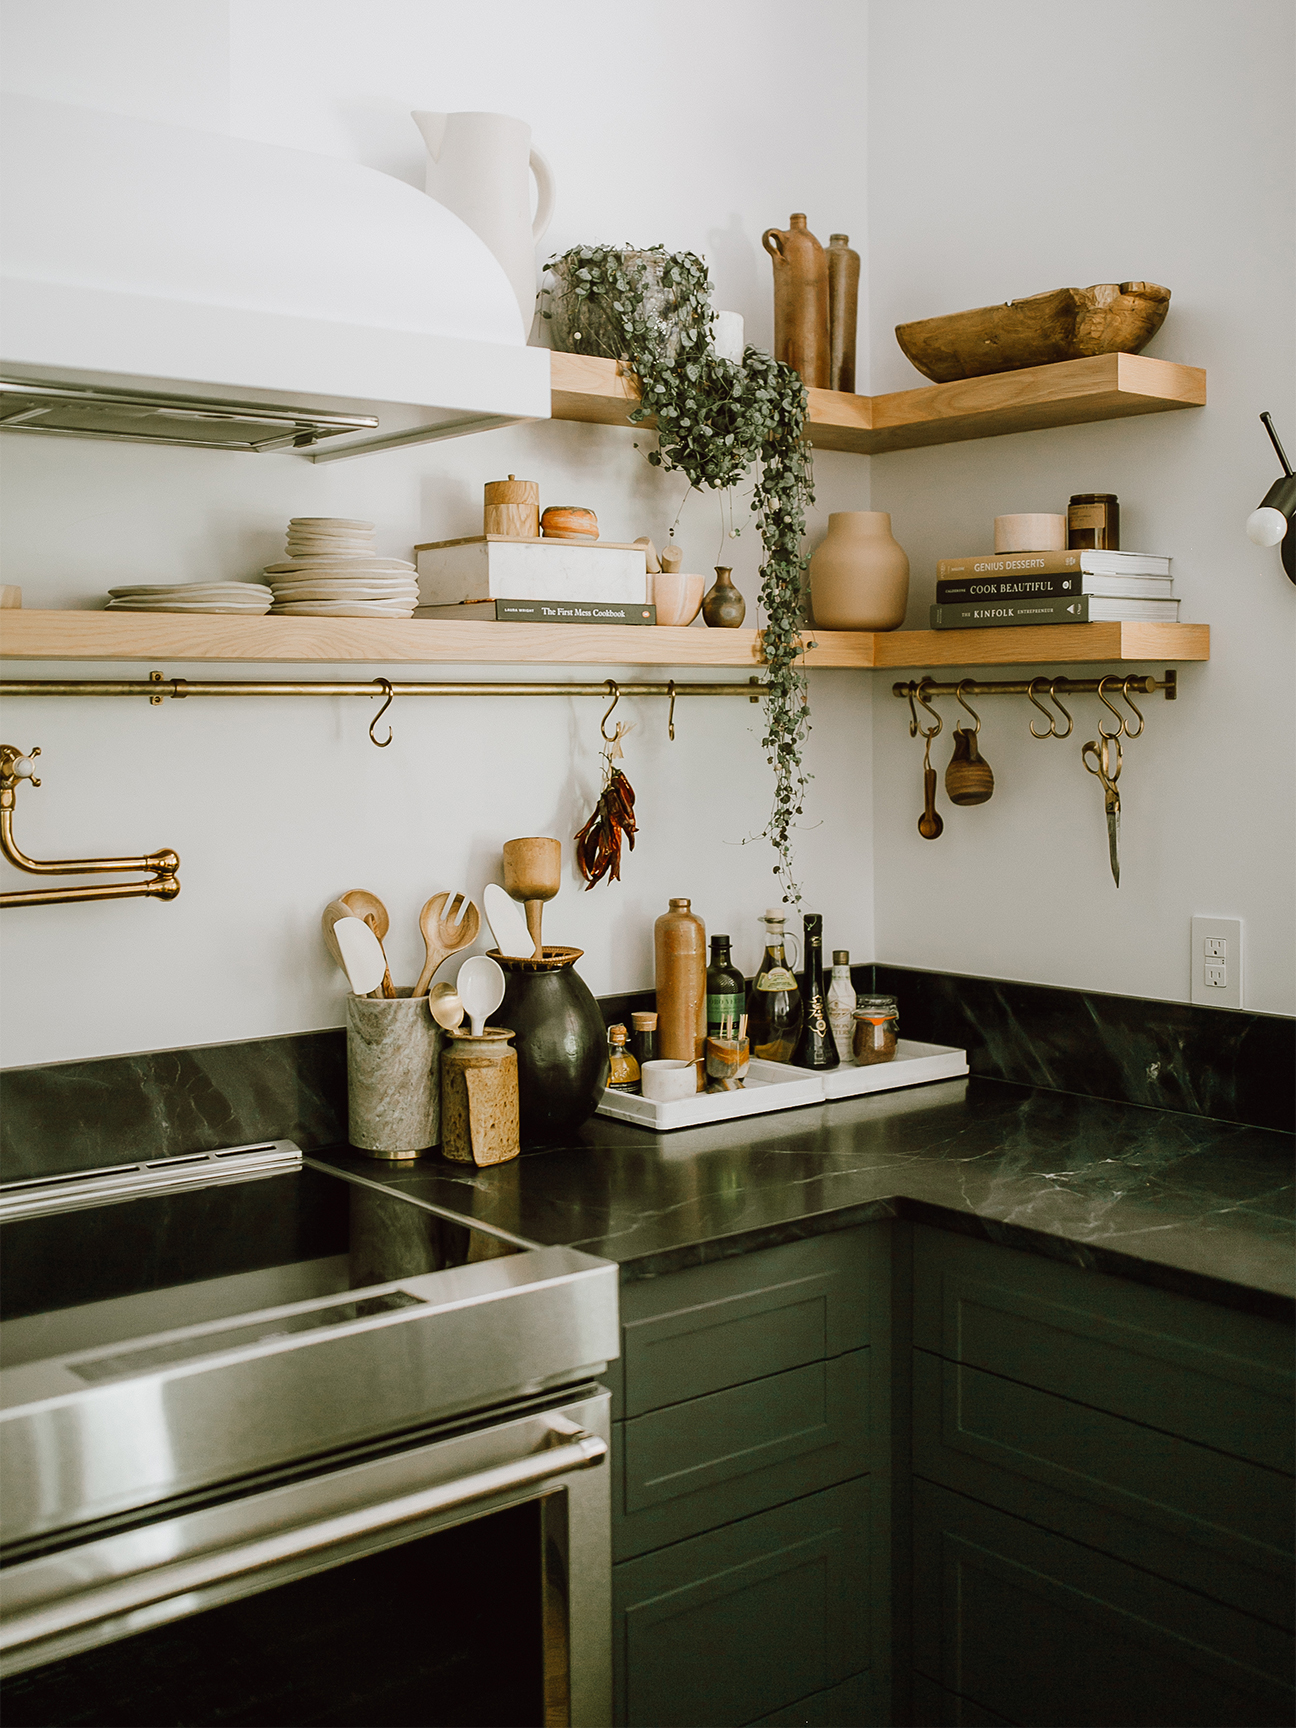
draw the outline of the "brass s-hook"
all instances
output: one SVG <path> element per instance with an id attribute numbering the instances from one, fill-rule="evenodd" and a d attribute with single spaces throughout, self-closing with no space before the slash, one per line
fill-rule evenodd
<path id="1" fill-rule="evenodd" d="M 604 714 L 600 723 L 600 732 L 604 740 L 609 743 L 615 743 L 621 735 L 620 727 L 612 734 L 608 734 L 606 730 L 606 723 L 614 711 L 619 701 L 619 688 L 615 680 L 609 678 L 606 682 L 612 697 L 612 701 Z"/>
<path id="2" fill-rule="evenodd" d="M 1042 713 L 1049 722 L 1048 730 L 1040 733 L 1032 720 L 1029 724 L 1030 733 L 1035 739 L 1042 740 L 1056 736 L 1056 719 L 1036 696 L 1035 691 L 1036 684 L 1045 684 L 1049 682 L 1040 675 L 1030 681 L 1026 693 L 1031 703 Z"/>
<path id="3" fill-rule="evenodd" d="M 668 716 L 668 736 L 670 741 L 675 741 L 675 730 L 674 717 L 676 694 L 675 682 L 671 680 L 668 684 L 669 705 Z"/>
<path id="4" fill-rule="evenodd" d="M 392 741 L 393 735 L 390 722 L 386 739 L 378 739 L 375 732 L 376 725 L 394 701 L 394 694 L 390 681 L 383 677 L 374 680 L 386 696 L 382 706 L 372 719 L 368 730 L 371 741 L 379 748 L 386 748 Z"/>
<path id="5" fill-rule="evenodd" d="M 955 692 L 957 701 L 972 717 L 975 722 L 975 732 L 979 734 L 981 727 L 980 717 L 965 699 L 962 692 L 966 685 L 974 684 L 976 681 L 972 679 L 965 679 L 960 681 Z"/>
<path id="6" fill-rule="evenodd" d="M 1135 676 L 1127 676 L 1122 683 L 1122 698 L 1127 706 L 1131 709 L 1137 718 L 1139 723 L 1136 729 L 1130 727 L 1127 721 L 1125 725 L 1125 736 L 1130 739 L 1138 738 L 1143 731 L 1146 723 L 1145 718 L 1130 694 L 1130 686 L 1139 682 Z"/>
<path id="7" fill-rule="evenodd" d="M 1074 720 L 1056 694 L 1056 688 L 1057 678 L 1049 681 L 1049 698 L 1054 707 L 1061 712 L 1067 721 L 1067 727 L 1065 732 L 1058 732 L 1054 723 L 1053 736 L 1059 739 L 1064 739 L 1070 736 L 1074 728 Z"/>
<path id="8" fill-rule="evenodd" d="M 930 728 L 924 728 L 917 719 L 916 710 L 914 714 L 914 725 L 918 734 L 928 740 L 934 739 L 943 729 L 943 719 L 931 705 L 929 686 L 934 682 L 928 678 L 924 678 L 917 686 L 914 692 L 917 698 L 918 703 L 930 716 L 935 724 Z"/>
<path id="9" fill-rule="evenodd" d="M 1097 694 L 1099 699 L 1117 719 L 1118 725 L 1115 731 L 1108 731 L 1103 725 L 1100 717 L 1098 723 L 1098 730 L 1101 736 L 1107 738 L 1118 738 L 1127 731 L 1125 718 L 1107 697 L 1104 686 L 1110 682 L 1117 686 L 1122 682 L 1109 674 L 1098 681 Z"/>

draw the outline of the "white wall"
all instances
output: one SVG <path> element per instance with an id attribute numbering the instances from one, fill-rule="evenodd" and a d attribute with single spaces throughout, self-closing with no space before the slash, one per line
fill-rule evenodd
<path id="1" fill-rule="evenodd" d="M 496 874 L 500 842 L 518 833 L 574 834 L 599 790 L 598 703 L 559 699 L 397 703 L 392 748 L 376 751 L 364 733 L 374 707 L 355 699 L 167 703 L 16 699 L 6 704 L 4 739 L 43 747 L 41 790 L 19 792 L 17 838 L 36 857 L 175 847 L 183 857 L 178 901 L 20 909 L 0 920 L 0 1049 L 6 1065 L 248 1037 L 341 1023 L 342 982 L 324 958 L 317 922 L 324 901 L 352 885 L 373 888 L 390 906 L 392 972 L 411 980 L 422 958 L 416 912 L 430 893 L 459 884 L 475 890 Z M 662 4 L 652 12 L 579 4 L 338 3 L 334 0 L 187 0 L 183 7 L 132 0 L 12 0 L 4 7 L 6 87 L 258 137 L 348 157 L 421 182 L 421 145 L 407 110 L 492 108 L 526 117 L 557 172 L 559 209 L 540 256 L 582 238 L 663 242 L 707 253 L 722 303 L 744 313 L 753 340 L 770 341 L 770 293 L 760 231 L 804 207 L 818 232 L 864 230 L 865 10 L 824 3 L 801 8 L 807 31 L 832 34 L 840 51 L 814 74 L 816 100 L 807 106 L 786 67 L 784 10 L 770 0 L 741 8 Z M 375 519 L 382 551 L 407 554 L 414 542 L 478 531 L 482 482 L 511 472 L 540 480 L 544 501 L 592 504 L 612 538 L 666 537 L 684 488 L 649 469 L 628 431 L 555 423 L 316 467 L 304 460 L 11 437 L 4 442 L 4 580 L 22 583 L 26 606 L 85 606 L 119 582 L 251 575 L 277 554 L 290 515 L 335 514 Z M 711 930 L 729 930 L 747 967 L 759 957 L 756 916 L 776 895 L 768 846 L 742 843 L 765 823 L 772 785 L 758 742 L 759 710 L 737 700 L 679 705 L 676 744 L 667 744 L 663 702 L 623 703 L 634 723 L 623 764 L 637 790 L 642 835 L 619 884 L 584 893 L 574 871 L 545 919 L 551 937 L 586 949 L 580 972 L 597 993 L 651 984 L 651 924 L 671 894 L 690 894 Z M 825 912 L 829 943 L 872 955 L 869 710 L 861 673 L 813 675 L 812 787 L 798 853 L 808 906 Z M 679 532 L 688 565 L 709 571 L 722 547 L 754 612 L 758 538 L 720 541 L 717 501 L 708 494 L 687 504 Z M 830 509 L 868 507 L 867 463 L 829 454 L 817 462 L 819 532 Z M 219 676 L 302 676 L 302 668 L 227 667 Z M 321 677 L 378 675 L 377 667 L 318 670 Z M 29 676 L 68 676 L 67 667 L 30 665 Z M 5 866 L 5 886 L 32 885 Z"/>
<path id="2" fill-rule="evenodd" d="M 921 384 L 893 339 L 895 323 L 1063 286 L 1143 277 L 1173 289 L 1169 318 L 1146 352 L 1207 369 L 1206 409 L 889 455 L 872 460 L 873 507 L 888 510 L 914 565 L 908 628 L 925 626 L 938 557 L 991 549 L 996 513 L 1063 510 L 1073 490 L 1119 493 L 1124 547 L 1171 553 L 1182 618 L 1212 625 L 1211 663 L 1181 668 L 1179 702 L 1147 701 L 1148 732 L 1125 750 L 1121 889 L 1110 882 L 1101 789 L 1081 768 L 1079 745 L 1093 734 L 1094 698 L 1077 700 L 1077 729 L 1069 743 L 1031 741 L 1025 703 L 1001 697 L 981 704 L 983 752 L 998 777 L 990 804 L 959 811 L 940 798 L 946 832 L 934 843 L 919 839 L 922 746 L 907 736 L 907 712 L 880 677 L 873 692 L 878 957 L 893 962 L 1173 999 L 1189 996 L 1189 918 L 1197 912 L 1244 918 L 1247 1007 L 1293 1011 L 1293 589 L 1274 551 L 1251 546 L 1241 526 L 1279 471 L 1256 415 L 1271 408 L 1290 449 L 1296 444 L 1293 10 L 1288 0 L 1092 0 L 1082 10 L 1049 0 L 873 0 L 869 100 L 869 198 L 873 392 Z M 932 752 L 944 772 L 954 708 L 945 702 L 946 730 Z"/>

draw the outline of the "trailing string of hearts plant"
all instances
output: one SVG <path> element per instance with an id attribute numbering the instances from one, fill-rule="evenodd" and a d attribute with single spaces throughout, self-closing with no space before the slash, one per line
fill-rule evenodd
<path id="1" fill-rule="evenodd" d="M 579 245 L 547 263 L 558 284 L 551 296 L 586 307 L 613 334 L 613 345 L 638 375 L 642 403 L 629 417 L 633 424 L 655 421 L 659 446 L 646 454 L 651 465 L 684 473 L 693 488 L 730 489 L 759 463 L 752 502 L 763 544 L 760 601 L 765 617 L 763 640 L 765 663 L 763 749 L 775 775 L 773 805 L 762 834 L 775 848 L 774 870 L 785 901 L 800 905 L 801 894 L 794 874 L 792 831 L 801 812 L 808 779 L 801 754 L 810 726 L 806 677 L 800 665 L 804 516 L 814 496 L 809 448 L 803 436 L 809 398 L 795 370 L 749 345 L 740 364 L 714 354 L 709 276 L 705 263 L 691 252 L 669 253 L 661 246 L 637 249 Z"/>

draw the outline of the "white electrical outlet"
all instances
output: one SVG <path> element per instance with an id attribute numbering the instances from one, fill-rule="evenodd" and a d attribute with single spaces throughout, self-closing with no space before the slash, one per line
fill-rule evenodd
<path id="1" fill-rule="evenodd" d="M 1242 920 L 1198 916 L 1191 919 L 1191 1002 L 1218 1007 L 1241 1008 L 1243 1004 L 1242 987 Z"/>

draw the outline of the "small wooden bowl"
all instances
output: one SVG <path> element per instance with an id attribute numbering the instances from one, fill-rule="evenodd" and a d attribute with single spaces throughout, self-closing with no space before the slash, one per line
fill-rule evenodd
<path id="1" fill-rule="evenodd" d="M 545 509 L 540 519 L 541 532 L 544 538 L 572 540 L 597 540 L 599 536 L 599 526 L 596 514 L 591 510 L 575 507 L 551 506 Z"/>
<path id="2" fill-rule="evenodd" d="M 1064 288 L 1001 304 L 896 326 L 897 342 L 915 367 L 929 379 L 941 383 L 1114 352 L 1139 353 L 1164 322 L 1172 292 L 1154 283 L 1132 281 L 1119 284 L 1100 284 L 1084 289 Z"/>

